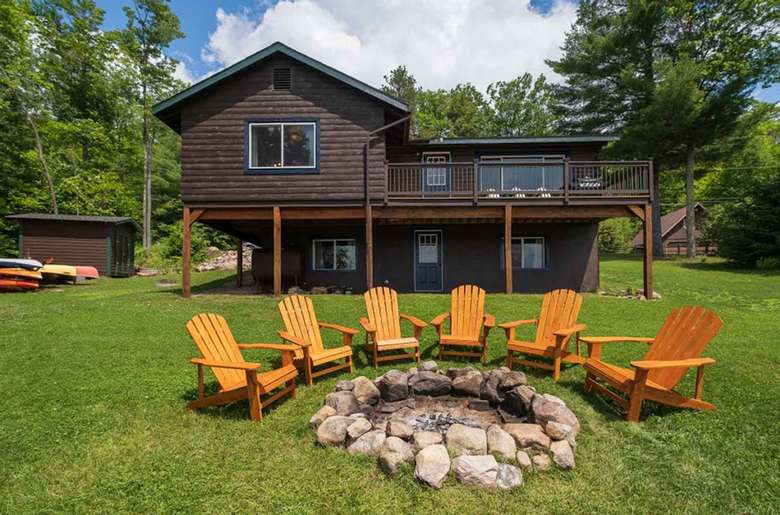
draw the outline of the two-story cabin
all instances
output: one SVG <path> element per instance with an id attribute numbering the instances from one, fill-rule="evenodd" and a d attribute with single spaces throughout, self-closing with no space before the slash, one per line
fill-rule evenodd
<path id="1" fill-rule="evenodd" d="M 464 283 L 473 283 L 493 292 L 540 292 L 556 288 L 594 290 L 599 284 L 598 221 L 611 217 L 636 216 L 643 220 L 645 234 L 650 234 L 652 169 L 649 161 L 606 162 L 598 160 L 601 147 L 616 139 L 611 136 L 570 136 L 410 141 L 409 135 L 410 110 L 402 101 L 277 42 L 153 107 L 155 115 L 182 136 L 182 198 L 184 206 L 183 293 L 190 294 L 190 225 L 201 222 L 269 250 L 268 265 L 275 295 L 281 294 L 286 268 L 296 268 L 295 280 L 311 285 L 346 285 L 357 291 L 385 283 L 402 292 L 442 292 Z M 651 247 L 645 246 L 644 291 L 651 291 Z"/>

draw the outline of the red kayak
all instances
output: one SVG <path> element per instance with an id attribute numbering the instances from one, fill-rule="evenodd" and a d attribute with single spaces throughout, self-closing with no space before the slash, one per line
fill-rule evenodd
<path id="1" fill-rule="evenodd" d="M 39 288 L 39 283 L 34 281 L 23 280 L 7 279 L 0 279 L 0 291 L 7 290 L 33 290 Z"/>
<path id="2" fill-rule="evenodd" d="M 97 279 L 100 277 L 98 272 L 96 268 L 91 266 L 75 266 L 77 278 L 81 278 L 92 279 Z"/>

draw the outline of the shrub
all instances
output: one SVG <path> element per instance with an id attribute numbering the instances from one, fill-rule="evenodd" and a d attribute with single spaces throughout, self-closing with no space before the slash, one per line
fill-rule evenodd
<path id="1" fill-rule="evenodd" d="M 625 218 L 612 218 L 600 222 L 598 230 L 599 250 L 606 253 L 630 253 L 633 249 L 633 238 L 638 230 L 636 222 L 631 219 Z"/>
<path id="2" fill-rule="evenodd" d="M 761 270 L 780 270 L 780 257 L 776 256 L 767 257 L 761 258 L 757 261 L 757 268 Z"/>

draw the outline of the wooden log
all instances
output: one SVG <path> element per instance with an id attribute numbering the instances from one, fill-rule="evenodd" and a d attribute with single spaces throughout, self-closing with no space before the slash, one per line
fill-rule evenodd
<path id="1" fill-rule="evenodd" d="M 643 274 L 643 286 L 645 298 L 651 300 L 653 296 L 652 274 L 653 254 L 653 232 L 652 205 L 649 203 L 644 206 L 643 234 L 644 232 L 644 251 Z"/>
<path id="2" fill-rule="evenodd" d="M 365 214 L 366 222 L 365 231 L 366 229 L 366 278 L 367 284 L 366 288 L 369 289 L 373 288 L 373 210 L 371 206 L 367 205 Z"/>
<path id="3" fill-rule="evenodd" d="M 183 229 L 182 252 L 182 296 L 188 299 L 191 295 L 191 221 L 190 217 L 191 213 L 190 208 L 184 206 L 183 213 Z"/>
<path id="4" fill-rule="evenodd" d="M 237 246 L 237 259 L 236 264 L 237 268 L 236 287 L 240 289 L 243 285 L 243 242 L 240 238 L 236 240 Z"/>
<path id="5" fill-rule="evenodd" d="M 513 290 L 512 261 L 512 206 L 508 204 L 505 206 L 504 229 L 504 254 L 505 276 L 505 290 L 507 294 L 512 294 Z"/>
<path id="6" fill-rule="evenodd" d="M 281 256 L 282 250 L 281 227 L 281 214 L 279 206 L 274 206 L 273 210 L 273 290 L 274 296 L 281 296 L 282 261 Z"/>

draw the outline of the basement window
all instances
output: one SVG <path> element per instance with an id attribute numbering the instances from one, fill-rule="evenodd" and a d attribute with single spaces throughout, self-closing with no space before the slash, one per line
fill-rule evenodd
<path id="1" fill-rule="evenodd" d="M 273 68 L 273 90 L 290 90 L 292 83 L 291 68 Z"/>
<path id="2" fill-rule="evenodd" d="M 352 271 L 356 270 L 356 241 L 352 239 L 339 240 L 333 239 L 315 239 L 313 242 L 313 270 L 326 271 Z"/>
<path id="3" fill-rule="evenodd" d="M 248 122 L 247 170 L 269 173 L 300 172 L 314 172 L 317 168 L 317 122 Z"/>
<path id="4" fill-rule="evenodd" d="M 544 237 L 516 237 L 512 239 L 512 266 L 513 270 L 543 270 L 547 268 L 547 257 L 546 246 Z M 504 270 L 504 239 L 501 237 L 499 251 L 500 269 Z"/>

